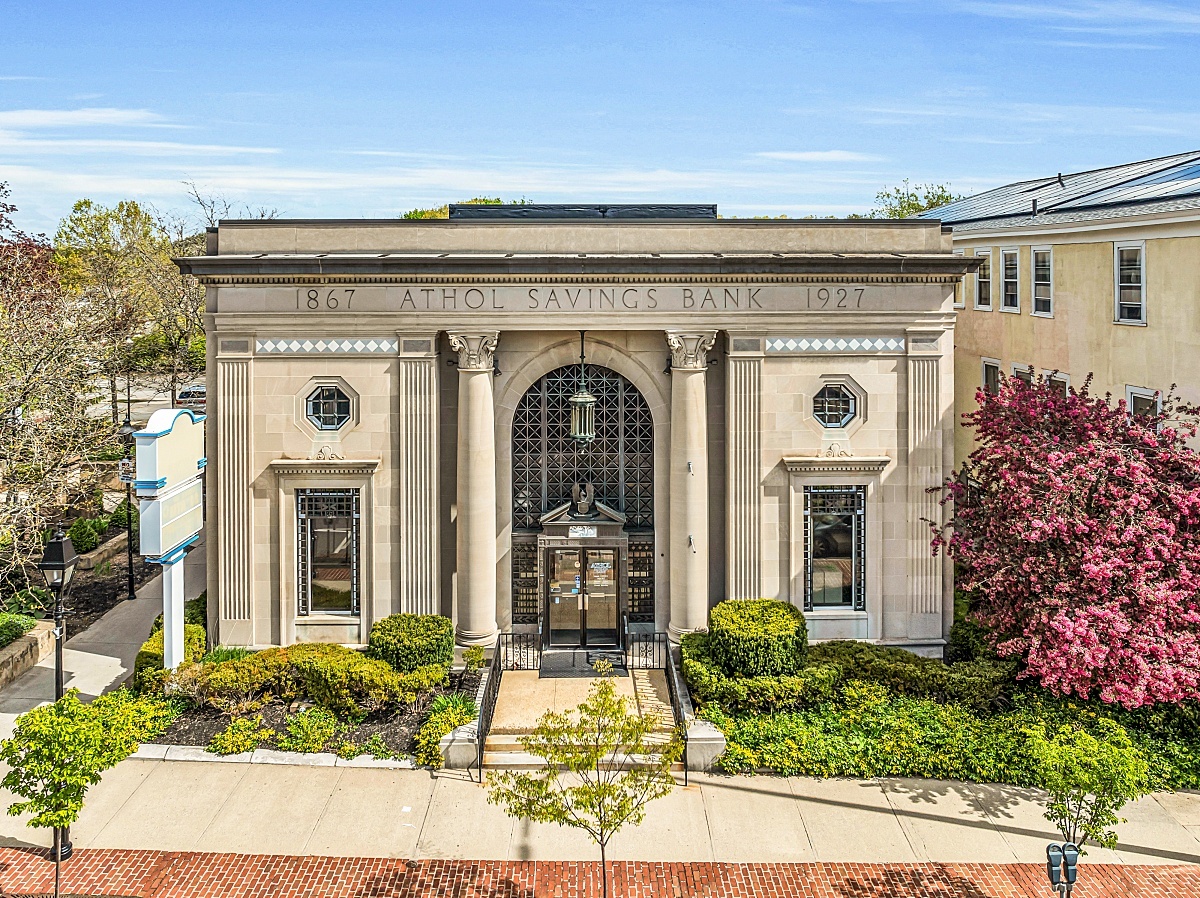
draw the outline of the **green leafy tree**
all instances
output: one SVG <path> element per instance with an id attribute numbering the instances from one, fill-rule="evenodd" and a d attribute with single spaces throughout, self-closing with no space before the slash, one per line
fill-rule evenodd
<path id="1" fill-rule="evenodd" d="M 176 714 L 175 710 L 161 699 L 136 696 L 124 689 L 99 697 L 88 705 L 80 701 L 78 690 L 70 690 L 56 703 L 36 708 L 18 717 L 12 738 L 0 743 L 0 759 L 10 767 L 0 785 L 22 799 L 8 807 L 9 815 L 32 814 L 30 826 L 48 828 L 68 827 L 78 819 L 88 789 L 100 781 L 102 773 L 133 753 L 139 742 L 163 731 Z"/>
<path id="2" fill-rule="evenodd" d="M 682 753 L 682 742 L 677 736 L 665 745 L 653 738 L 658 721 L 631 710 L 629 699 L 616 694 L 611 665 L 601 662 L 596 669 L 601 675 L 582 704 L 571 713 L 549 712 L 540 718 L 534 731 L 520 740 L 526 751 L 546 761 L 541 771 L 499 773 L 489 781 L 489 802 L 500 805 L 511 817 L 583 829 L 600 848 L 603 896 L 608 897 L 606 853 L 610 839 L 626 824 L 639 825 L 644 819 L 648 802 L 667 795 L 676 784 L 670 768 Z"/>
<path id="3" fill-rule="evenodd" d="M 963 199 L 965 195 L 954 193 L 948 184 L 910 184 L 909 179 L 904 179 L 900 186 L 882 190 L 876 194 L 876 204 L 869 217 L 898 219 L 912 217 L 926 211 Z"/>
<path id="4" fill-rule="evenodd" d="M 1121 725 L 1101 718 L 1096 721 L 1097 736 L 1076 727 L 1063 726 L 1050 738 L 1036 731 L 1032 736 L 1031 750 L 1040 767 L 1042 785 L 1048 794 L 1045 818 L 1056 826 L 1065 841 L 1073 842 L 1082 849 L 1088 841 L 1111 850 L 1119 840 L 1113 828 L 1125 819 L 1118 816 L 1122 806 L 1149 792 L 1149 764 L 1132 743 Z"/>

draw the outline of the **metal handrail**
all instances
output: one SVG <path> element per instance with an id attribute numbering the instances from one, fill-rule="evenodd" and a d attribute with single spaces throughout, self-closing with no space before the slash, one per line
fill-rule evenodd
<path id="1" fill-rule="evenodd" d="M 688 785 L 687 752 L 687 721 L 681 700 L 676 687 L 677 673 L 667 634 L 662 632 L 627 632 L 625 657 L 627 669 L 664 669 L 673 714 L 675 719 L 677 730 L 683 742 L 684 785 Z"/>
<path id="2" fill-rule="evenodd" d="M 536 670 L 540 668 L 541 658 L 541 635 L 537 633 L 500 633 L 496 651 L 501 657 L 501 670 Z"/>
<path id="3" fill-rule="evenodd" d="M 479 777 L 479 783 L 483 782 L 482 766 L 485 744 L 490 728 L 495 705 L 498 695 L 502 672 L 502 645 L 498 642 L 493 654 L 487 673 L 488 679 L 485 688 L 479 713 L 479 719 L 477 733 L 477 748 L 476 767 Z"/>
<path id="4" fill-rule="evenodd" d="M 680 696 L 677 690 L 678 675 L 673 656 L 668 647 L 667 656 L 666 676 L 668 687 L 668 691 L 678 731 L 683 743 L 682 759 L 684 774 L 684 786 L 688 786 L 688 742 L 687 721 Z"/>

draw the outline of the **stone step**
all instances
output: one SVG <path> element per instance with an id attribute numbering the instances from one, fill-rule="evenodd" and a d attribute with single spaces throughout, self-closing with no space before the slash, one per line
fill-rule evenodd
<path id="1" fill-rule="evenodd" d="M 544 760 L 539 757 L 522 751 L 489 751 L 485 749 L 483 760 L 483 768 L 488 769 L 519 770 L 532 770 L 545 768 Z M 674 771 L 683 771 L 683 763 L 676 762 L 670 767 Z M 606 764 L 603 769 L 611 769 Z"/>
<path id="2" fill-rule="evenodd" d="M 487 737 L 484 744 L 484 752 L 524 752 L 524 748 L 520 742 L 520 735 L 506 734 L 492 734 Z M 669 729 L 653 733 L 646 739 L 650 745 L 665 745 L 672 737 L 675 731 Z"/>

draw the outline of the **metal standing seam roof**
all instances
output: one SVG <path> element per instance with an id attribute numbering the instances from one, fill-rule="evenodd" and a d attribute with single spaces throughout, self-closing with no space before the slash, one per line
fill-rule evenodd
<path id="1" fill-rule="evenodd" d="M 1200 150 L 1106 168 L 1013 183 L 921 213 L 918 218 L 937 219 L 955 228 L 987 222 L 996 226 L 1131 216 L 1151 209 L 1200 207 Z"/>

